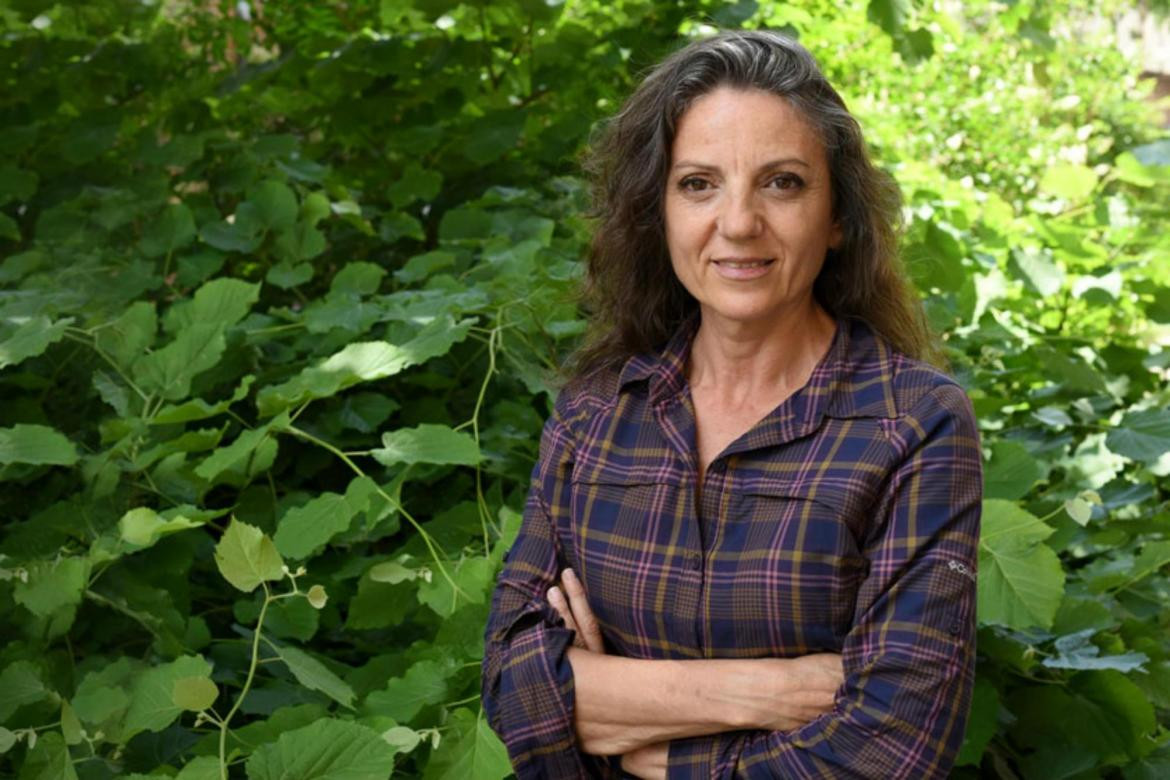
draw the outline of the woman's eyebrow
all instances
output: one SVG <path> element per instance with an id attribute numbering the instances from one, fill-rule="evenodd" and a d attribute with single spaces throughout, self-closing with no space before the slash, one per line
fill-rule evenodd
<path id="1" fill-rule="evenodd" d="M 788 157 L 774 160 L 765 163 L 759 166 L 759 170 L 766 170 L 789 165 L 798 165 L 811 169 L 812 166 L 803 159 L 795 157 Z M 694 168 L 706 170 L 717 171 L 721 170 L 719 166 L 706 164 L 700 162 L 688 160 L 681 160 L 671 165 L 671 170 L 682 168 Z"/>

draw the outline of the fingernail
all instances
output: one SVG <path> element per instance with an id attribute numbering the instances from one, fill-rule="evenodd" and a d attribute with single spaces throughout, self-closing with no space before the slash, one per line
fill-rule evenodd
<path id="1" fill-rule="evenodd" d="M 548 596 L 551 600 L 551 598 L 555 598 L 560 596 L 560 592 L 558 586 L 551 586 L 548 591 Z"/>
<path id="2" fill-rule="evenodd" d="M 577 579 L 575 573 L 571 568 L 564 569 L 563 576 L 567 578 L 571 579 L 575 581 Z"/>

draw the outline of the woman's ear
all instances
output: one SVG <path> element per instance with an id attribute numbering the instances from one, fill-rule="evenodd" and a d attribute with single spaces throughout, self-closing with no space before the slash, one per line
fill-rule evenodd
<path id="1" fill-rule="evenodd" d="M 839 250 L 843 240 L 843 233 L 839 222 L 835 221 L 832 226 L 830 232 L 828 245 L 830 249 Z"/>

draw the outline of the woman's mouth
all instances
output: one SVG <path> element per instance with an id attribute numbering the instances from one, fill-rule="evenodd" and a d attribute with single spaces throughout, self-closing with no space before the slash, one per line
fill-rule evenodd
<path id="1" fill-rule="evenodd" d="M 720 277 L 733 280 L 749 280 L 757 278 L 767 273 L 770 266 L 774 264 L 774 258 L 728 258 L 711 261 Z"/>

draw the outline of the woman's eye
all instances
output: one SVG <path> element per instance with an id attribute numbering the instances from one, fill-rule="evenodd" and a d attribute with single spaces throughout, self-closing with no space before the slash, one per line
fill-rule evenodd
<path id="1" fill-rule="evenodd" d="M 794 174 L 783 174 L 772 179 L 770 183 L 774 188 L 784 190 L 792 190 L 800 188 L 804 182 L 800 177 Z"/>
<path id="2" fill-rule="evenodd" d="M 706 180 L 696 177 L 686 177 L 678 183 L 681 190 L 692 192 L 697 192 L 707 189 L 708 183 Z"/>

